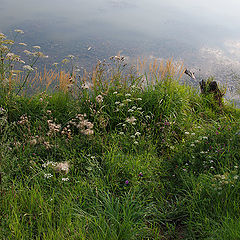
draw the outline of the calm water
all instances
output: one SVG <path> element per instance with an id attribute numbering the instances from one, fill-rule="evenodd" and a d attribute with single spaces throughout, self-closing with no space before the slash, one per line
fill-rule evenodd
<path id="1" fill-rule="evenodd" d="M 198 77 L 213 75 L 219 80 L 230 85 L 235 85 L 239 78 L 240 72 L 240 1 L 236 0 L 170 0 L 166 1 L 162 0 L 43 0 L 0 0 L 0 31 L 6 33 L 17 28 L 21 29 L 25 32 L 21 40 L 33 45 L 41 45 L 43 51 L 49 55 L 49 61 L 54 62 L 69 54 L 78 56 L 83 67 L 88 67 L 95 63 L 97 59 L 103 59 L 117 54 L 118 52 L 133 59 L 137 57 L 146 57 L 165 58 L 172 57 L 176 60 L 183 60 L 188 68 L 194 71 Z"/>

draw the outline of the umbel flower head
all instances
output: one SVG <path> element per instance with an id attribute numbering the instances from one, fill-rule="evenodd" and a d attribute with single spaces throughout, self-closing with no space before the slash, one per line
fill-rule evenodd
<path id="1" fill-rule="evenodd" d="M 67 174 L 69 173 L 69 170 L 70 166 L 68 162 L 60 162 L 58 163 L 53 167 L 56 172 L 61 172 Z"/>
<path id="2" fill-rule="evenodd" d="M 98 95 L 97 97 L 96 95 L 96 100 L 98 103 L 102 103 L 103 101 L 103 96 L 102 95 Z"/>

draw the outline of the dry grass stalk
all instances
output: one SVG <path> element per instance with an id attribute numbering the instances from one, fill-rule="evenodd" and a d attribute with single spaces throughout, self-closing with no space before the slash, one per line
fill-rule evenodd
<path id="1" fill-rule="evenodd" d="M 161 60 L 155 59 L 147 64 L 146 64 L 148 61 L 145 59 L 142 60 L 140 59 L 137 60 L 137 72 L 141 74 L 146 73 L 147 79 L 149 79 L 153 85 L 157 80 L 164 80 L 167 78 L 180 80 L 182 77 L 185 70 L 183 63 L 184 62 L 173 62 L 173 58 L 172 58 L 165 60 Z"/>

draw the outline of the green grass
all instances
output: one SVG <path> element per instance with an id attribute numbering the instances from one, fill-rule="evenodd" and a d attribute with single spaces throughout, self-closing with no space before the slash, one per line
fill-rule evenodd
<path id="1" fill-rule="evenodd" d="M 119 239 L 239 239 L 240 233 L 239 219 L 240 185 L 239 179 L 240 119 L 240 110 L 226 103 L 222 109 L 218 107 L 211 96 L 203 96 L 189 86 L 181 85 L 171 77 L 156 79 L 149 84 L 141 83 L 142 76 L 122 66 L 124 62 L 116 58 L 109 66 L 99 66 L 95 76 L 92 89 L 81 88 L 81 82 L 75 83 L 72 90 L 67 92 L 60 91 L 37 93 L 30 96 L 25 94 L 17 94 L 18 88 L 10 90 L 3 87 L 0 100 L 0 170 L 1 174 L 0 239 L 92 239 Z"/>

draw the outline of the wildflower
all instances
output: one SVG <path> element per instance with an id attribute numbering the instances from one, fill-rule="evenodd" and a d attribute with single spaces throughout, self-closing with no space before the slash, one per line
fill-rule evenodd
<path id="1" fill-rule="evenodd" d="M 126 99 L 127 102 L 131 102 L 133 100 L 129 99 Z"/>
<path id="2" fill-rule="evenodd" d="M 57 172 L 62 172 L 66 174 L 70 171 L 69 170 L 70 166 L 68 162 L 59 162 L 61 163 L 57 163 L 55 167 L 54 165 L 54 170 Z"/>
<path id="3" fill-rule="evenodd" d="M 47 150 L 51 148 L 52 146 L 49 142 L 45 141 L 44 140 L 43 144 Z"/>
<path id="4" fill-rule="evenodd" d="M 135 100 L 141 101 L 142 99 L 143 98 L 138 98 Z"/>
<path id="5" fill-rule="evenodd" d="M 53 177 L 53 175 L 49 173 L 45 174 L 44 173 L 44 178 L 48 178 L 46 179 Z"/>
<path id="6" fill-rule="evenodd" d="M 134 110 L 133 109 L 129 109 L 128 112 L 134 112 Z"/>
<path id="7" fill-rule="evenodd" d="M 240 177 L 237 175 L 236 175 L 232 178 L 235 180 L 236 180 Z"/>
<path id="8" fill-rule="evenodd" d="M 119 135 L 124 135 L 124 132 L 119 132 Z"/>
<path id="9" fill-rule="evenodd" d="M 192 147 L 193 147 L 196 145 L 194 144 L 189 145 Z"/>
<path id="10" fill-rule="evenodd" d="M 131 138 L 135 138 L 135 135 L 131 135 Z"/>
<path id="11" fill-rule="evenodd" d="M 141 111 L 143 109 L 140 107 L 136 109 L 139 111 Z"/>
<path id="12" fill-rule="evenodd" d="M 141 171 L 138 175 L 139 177 L 143 177 L 143 173 Z"/>
<path id="13" fill-rule="evenodd" d="M 195 133 L 191 133 L 192 136 L 195 136 Z"/>
<path id="14" fill-rule="evenodd" d="M 33 48 L 37 49 L 41 49 L 41 47 L 39 46 L 33 46 Z"/>
<path id="15" fill-rule="evenodd" d="M 134 110 L 138 107 L 135 106 L 133 106 L 132 109 Z"/>
<path id="16" fill-rule="evenodd" d="M 7 37 L 2 33 L 0 31 L 0 39 L 5 39 Z"/>
<path id="17" fill-rule="evenodd" d="M 118 93 L 116 91 L 112 93 L 115 95 Z"/>
<path id="18" fill-rule="evenodd" d="M 82 86 L 82 89 L 88 89 L 93 85 L 91 83 L 85 82 L 86 83 L 82 84 L 81 88 Z"/>
<path id="19" fill-rule="evenodd" d="M 65 181 L 69 181 L 69 178 L 62 178 L 62 181 L 67 182 Z"/>
<path id="20" fill-rule="evenodd" d="M 137 146 L 138 142 L 139 141 L 134 141 L 134 145 L 135 143 Z"/>
<path id="21" fill-rule="evenodd" d="M 197 143 L 201 142 L 198 140 L 193 141 L 196 143 Z"/>
<path id="22" fill-rule="evenodd" d="M 5 52 L 9 51 L 9 48 L 7 46 L 3 45 L 0 46 L 0 51 Z M 1 39 L 1 34 L 0 36 L 0 41 Z"/>
<path id="23" fill-rule="evenodd" d="M 209 137 L 203 136 L 202 139 L 207 140 L 208 138 Z"/>
<path id="24" fill-rule="evenodd" d="M 33 145 L 33 146 L 37 144 L 37 140 L 38 139 L 35 138 L 31 139 L 29 143 L 31 144 L 29 145 Z"/>
<path id="25" fill-rule="evenodd" d="M 132 94 L 129 93 L 125 94 L 126 97 L 131 96 L 131 95 Z"/>
<path id="26" fill-rule="evenodd" d="M 27 50 L 22 51 L 27 55 L 32 55 L 33 53 Z"/>
<path id="27" fill-rule="evenodd" d="M 25 115 L 23 115 L 20 117 L 20 121 L 17 122 L 17 124 L 22 125 L 28 124 L 29 122 L 28 117 Z"/>
<path id="28" fill-rule="evenodd" d="M 42 167 L 46 168 L 47 167 L 50 165 L 50 166 L 54 167 L 58 164 L 55 162 L 49 161 L 46 163 L 42 164 Z"/>
<path id="29" fill-rule="evenodd" d="M 81 132 L 85 135 L 93 135 L 94 133 L 95 132 L 91 129 L 87 129 Z"/>
<path id="30" fill-rule="evenodd" d="M 18 33 L 23 34 L 24 32 L 25 31 L 18 29 L 13 30 Z"/>
<path id="31" fill-rule="evenodd" d="M 65 59 L 62 60 L 63 65 L 64 64 L 69 63 L 69 60 L 65 58 Z"/>
<path id="32" fill-rule="evenodd" d="M 41 52 L 34 52 L 33 55 L 41 58 L 48 58 L 48 55 L 46 55 Z"/>
<path id="33" fill-rule="evenodd" d="M 12 60 L 15 55 L 14 53 L 7 53 L 6 57 L 7 59 L 11 59 Z"/>
<path id="34" fill-rule="evenodd" d="M 125 184 L 128 185 L 129 183 L 128 179 L 127 181 L 126 179 Z"/>
<path id="35" fill-rule="evenodd" d="M 219 135 L 219 133 L 220 132 L 216 131 L 216 135 Z"/>
<path id="36" fill-rule="evenodd" d="M 141 133 L 140 132 L 136 132 L 135 135 L 136 137 L 137 135 L 137 137 L 141 135 Z"/>
<path id="37" fill-rule="evenodd" d="M 187 135 L 191 134 L 189 132 L 185 132 L 186 136 Z"/>
<path id="38" fill-rule="evenodd" d="M 23 42 L 19 43 L 19 45 L 26 46 L 28 45 L 25 43 L 21 43 Z"/>
<path id="39" fill-rule="evenodd" d="M 116 101 L 118 102 L 115 102 L 116 105 L 120 104 L 120 102 Z"/>
<path id="40" fill-rule="evenodd" d="M 136 119 L 133 115 L 131 118 L 127 118 L 126 121 L 127 123 L 134 124 L 136 120 Z"/>
<path id="41" fill-rule="evenodd" d="M 96 100 L 98 103 L 102 103 L 103 101 L 103 96 L 102 95 L 98 95 L 97 97 L 96 95 Z"/>
<path id="42" fill-rule="evenodd" d="M 70 54 L 71 55 L 66 56 L 71 59 L 72 59 L 76 56 Z"/>
<path id="43" fill-rule="evenodd" d="M 124 105 L 124 103 L 122 103 L 118 106 L 123 107 Z"/>
<path id="44" fill-rule="evenodd" d="M 30 71 L 34 71 L 34 69 L 29 65 L 25 65 L 24 64 L 23 69 Z"/>

